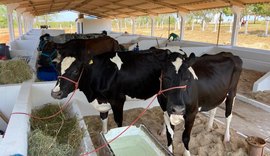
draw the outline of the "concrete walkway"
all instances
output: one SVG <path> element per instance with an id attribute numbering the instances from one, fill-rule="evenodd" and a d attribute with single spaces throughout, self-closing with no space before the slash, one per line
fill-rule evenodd
<path id="1" fill-rule="evenodd" d="M 246 103 L 236 99 L 235 104 L 233 110 L 233 116 L 231 124 L 231 127 L 240 133 L 244 134 L 246 136 L 255 136 L 260 137 L 265 139 L 266 138 L 270 136 L 270 113 L 262 109 Z M 220 122 L 225 123 L 226 121 L 224 115 L 225 117 L 225 104 L 223 104 L 217 109 L 217 113 L 215 119 Z M 270 137 L 267 141 L 267 145 L 265 146 L 269 149 L 264 149 L 269 151 L 270 147 Z"/>

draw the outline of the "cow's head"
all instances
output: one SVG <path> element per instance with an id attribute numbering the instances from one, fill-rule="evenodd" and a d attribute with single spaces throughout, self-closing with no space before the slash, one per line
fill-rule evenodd
<path id="1" fill-rule="evenodd" d="M 56 57 L 57 59 L 58 53 L 57 48 L 57 44 L 52 41 L 50 35 L 48 34 L 46 34 L 40 37 L 40 42 L 38 48 L 39 51 L 41 52 L 39 56 L 38 63 L 39 66 L 47 67 L 53 64 L 53 61 Z"/>
<path id="2" fill-rule="evenodd" d="M 47 34 L 45 34 L 41 36 L 40 35 L 40 40 L 37 50 L 39 51 L 43 51 L 43 50 L 47 43 L 48 42 L 51 40 L 51 36 L 50 35 L 46 33 Z"/>
<path id="3" fill-rule="evenodd" d="M 60 75 L 55 86 L 52 90 L 51 92 L 51 96 L 56 99 L 61 99 L 67 97 L 69 93 L 70 93 L 76 89 L 77 89 L 80 78 L 83 72 L 83 68 L 84 64 L 82 61 L 75 57 L 64 57 L 61 62 L 58 64 L 57 69 Z M 91 63 L 92 62 L 88 63 L 91 64 Z"/>
<path id="4" fill-rule="evenodd" d="M 188 105 L 191 103 L 194 97 L 191 96 L 193 90 L 196 85 L 194 85 L 194 80 L 198 78 L 197 77 L 194 72 L 191 66 L 192 66 L 195 61 L 195 56 L 193 53 L 188 57 L 190 58 L 184 58 L 179 54 L 172 53 L 169 57 L 168 61 L 165 68 L 164 68 L 162 76 L 162 89 L 166 89 L 179 86 L 180 88 L 175 89 L 164 93 L 166 97 L 167 101 L 167 111 L 170 117 L 170 120 L 173 125 L 176 125 L 180 123 L 183 119 L 183 117 L 187 112 Z"/>

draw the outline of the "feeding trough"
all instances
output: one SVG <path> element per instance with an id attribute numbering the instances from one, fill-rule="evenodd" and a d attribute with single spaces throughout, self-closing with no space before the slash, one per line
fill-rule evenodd
<path id="1" fill-rule="evenodd" d="M 133 126 L 132 126 L 124 133 L 118 138 L 112 142 L 107 146 L 99 151 L 99 155 L 102 156 L 156 156 L 167 156 L 174 155 L 163 146 L 158 141 L 144 125 L 140 125 L 139 127 Z M 101 137 L 101 144 L 107 144 L 118 135 L 128 127 L 119 127 L 121 128 L 116 128 L 109 130 L 107 134 L 101 133 Z"/>

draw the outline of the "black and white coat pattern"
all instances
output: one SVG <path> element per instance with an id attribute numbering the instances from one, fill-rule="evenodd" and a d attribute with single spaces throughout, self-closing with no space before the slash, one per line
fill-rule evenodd
<path id="1" fill-rule="evenodd" d="M 232 55 L 231 53 L 222 52 L 215 55 L 204 55 L 201 57 L 196 58 L 194 54 L 191 54 L 190 57 L 183 61 L 180 56 L 172 55 L 168 60 L 163 71 L 162 82 L 162 88 L 165 89 L 176 86 L 186 86 L 186 88 L 174 90 L 164 93 L 167 98 L 160 99 L 161 106 L 164 112 L 168 111 L 167 118 L 168 116 L 167 124 L 171 122 L 171 127 L 167 131 L 169 141 L 170 142 L 172 141 L 174 132 L 174 126 L 178 124 L 183 120 L 185 127 L 182 137 L 185 149 L 184 155 L 189 156 L 190 155 L 188 143 L 189 144 L 191 131 L 196 115 L 199 111 L 210 111 L 210 118 L 208 128 L 211 129 L 213 122 L 217 106 L 224 102 L 226 106 L 225 114 L 226 120 L 226 129 L 224 137 L 224 141 L 226 142 L 230 141 L 230 135 L 229 128 L 232 117 L 232 109 L 234 102 L 238 82 L 242 68 L 242 60 L 237 56 Z"/>

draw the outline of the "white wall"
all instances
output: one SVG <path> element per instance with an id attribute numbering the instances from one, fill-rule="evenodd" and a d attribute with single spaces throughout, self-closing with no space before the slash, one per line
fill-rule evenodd
<path id="1" fill-rule="evenodd" d="M 100 33 L 104 30 L 106 30 L 108 33 L 111 32 L 112 26 L 111 20 L 109 19 L 87 19 L 85 18 L 82 20 L 83 24 L 83 32 L 84 34 L 91 33 Z"/>
<path id="2" fill-rule="evenodd" d="M 254 83 L 253 88 L 253 92 L 262 91 L 266 90 L 270 91 L 270 72 L 267 73 L 262 77 Z"/>
<path id="3" fill-rule="evenodd" d="M 64 30 L 56 29 L 43 29 L 42 32 L 42 34 L 46 34 L 47 33 L 51 35 L 52 36 L 57 36 L 61 34 L 64 34 L 66 32 Z"/>
<path id="4" fill-rule="evenodd" d="M 156 47 L 158 44 L 162 44 L 167 41 L 165 40 L 167 39 L 157 39 L 157 40 L 153 38 L 154 39 L 150 39 L 140 40 L 138 41 L 139 49 L 140 50 L 146 50 L 152 47 Z M 133 50 L 136 46 L 137 45 L 136 43 L 134 44 L 128 48 L 130 49 L 128 50 Z"/>
<path id="5" fill-rule="evenodd" d="M 40 40 L 16 40 L 11 42 L 10 43 L 10 49 L 13 50 L 26 50 L 35 51 L 38 45 L 39 41 Z"/>
<path id="6" fill-rule="evenodd" d="M 1 97 L 0 104 L 0 109 L 2 113 L 3 113 L 5 117 L 9 119 L 11 113 L 16 101 L 16 97 L 18 96 L 21 85 L 22 84 L 17 84 L 13 85 L 0 85 L 0 93 Z M 4 131 L 6 130 L 7 124 L 5 122 L 1 121 L 0 125 L 0 129 Z"/>
<path id="7" fill-rule="evenodd" d="M 124 36 L 120 36 L 115 38 L 118 42 L 120 44 L 128 43 L 133 42 L 133 43 L 137 42 L 137 41 L 140 36 L 136 35 L 122 35 Z"/>
<path id="8" fill-rule="evenodd" d="M 267 72 L 270 71 L 270 52 L 266 50 L 254 49 L 238 47 L 233 47 L 227 46 L 229 47 L 222 46 L 224 47 L 214 47 L 210 53 L 217 53 L 223 51 L 227 52 L 231 52 L 236 55 L 240 56 L 243 61 L 243 66 L 245 69 L 249 69 L 263 72 Z"/>

